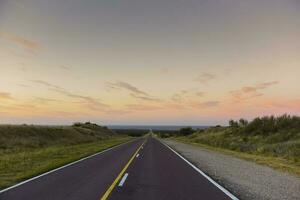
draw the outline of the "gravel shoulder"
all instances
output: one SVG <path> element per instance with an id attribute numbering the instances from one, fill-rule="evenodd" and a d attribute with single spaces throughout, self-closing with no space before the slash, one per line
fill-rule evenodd
<path id="1" fill-rule="evenodd" d="M 209 150 L 200 147 L 182 143 L 170 139 L 166 139 L 161 141 L 163 141 L 174 149 L 194 164 L 200 169 L 206 173 L 238 197 L 245 200 L 255 199 L 272 200 L 300 200 L 300 178 L 286 173 L 280 172 L 268 167 L 257 164 L 253 162 L 244 160 Z"/>

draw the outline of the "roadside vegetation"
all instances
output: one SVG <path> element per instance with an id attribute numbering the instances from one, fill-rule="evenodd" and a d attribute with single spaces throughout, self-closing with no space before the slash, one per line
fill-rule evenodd
<path id="1" fill-rule="evenodd" d="M 87 156 L 124 142 L 128 141 L 132 138 L 130 136 L 117 134 L 107 128 L 89 122 L 85 123 L 76 123 L 71 126 L 46 126 L 24 125 L 0 125 L 0 188 L 4 188 L 26 179 Z"/>
<path id="2" fill-rule="evenodd" d="M 145 135 L 149 133 L 149 130 L 145 129 L 112 129 L 114 132 L 120 135 L 127 135 L 133 137 L 140 137 Z"/>
<path id="3" fill-rule="evenodd" d="M 168 134 L 168 137 L 172 137 L 176 140 L 201 146 L 226 153 L 233 154 L 239 157 L 255 161 L 259 163 L 268 165 L 272 167 L 300 175 L 300 117 L 296 116 L 283 115 L 278 117 L 271 116 L 259 117 L 249 122 L 245 119 L 241 119 L 238 121 L 230 120 L 228 127 L 217 126 L 202 130 L 193 130 L 190 128 L 186 128 L 172 134 Z M 166 135 L 160 134 L 158 135 L 162 137 L 166 137 Z"/>

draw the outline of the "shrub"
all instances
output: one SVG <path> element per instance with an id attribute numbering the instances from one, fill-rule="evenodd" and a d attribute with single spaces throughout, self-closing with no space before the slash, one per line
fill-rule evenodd
<path id="1" fill-rule="evenodd" d="M 249 134 L 258 134 L 267 135 L 282 131 L 289 131 L 295 130 L 300 131 L 300 117 L 296 116 L 291 117 L 291 116 L 286 114 L 278 117 L 270 116 L 265 116 L 261 118 L 258 117 L 249 123 L 242 122 L 244 123 L 244 127 L 243 132 Z M 241 125 L 241 120 L 243 121 L 241 118 L 240 123 Z"/>
<path id="2" fill-rule="evenodd" d="M 185 136 L 193 134 L 195 131 L 190 127 L 184 127 L 186 128 L 181 128 L 179 132 L 179 134 Z"/>
<path id="3" fill-rule="evenodd" d="M 244 127 L 248 125 L 248 121 L 245 119 L 241 118 L 239 121 L 239 126 Z"/>
<path id="4" fill-rule="evenodd" d="M 237 124 L 239 123 L 231 119 L 230 121 L 229 119 L 229 126 L 233 128 L 237 128 L 239 125 Z"/>

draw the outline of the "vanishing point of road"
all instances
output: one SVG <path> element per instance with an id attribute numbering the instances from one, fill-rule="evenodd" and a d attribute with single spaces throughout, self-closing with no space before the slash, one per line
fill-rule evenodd
<path id="1" fill-rule="evenodd" d="M 212 200 L 238 199 L 183 158 L 177 153 L 157 139 L 150 136 L 137 139 L 110 149 L 69 165 L 24 182 L 16 186 L 0 192 L 0 200 L 104 200 L 108 199 L 113 200 Z"/>

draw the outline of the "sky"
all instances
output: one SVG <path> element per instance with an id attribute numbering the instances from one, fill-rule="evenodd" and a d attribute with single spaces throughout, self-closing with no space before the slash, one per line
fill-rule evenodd
<path id="1" fill-rule="evenodd" d="M 69 124 L 80 121 L 89 121 L 110 125 L 226 125 L 229 119 L 251 119 L 257 116 L 289 114 L 300 116 L 300 0 L 125 0 L 0 0 L 0 123 L 28 124 Z"/>

